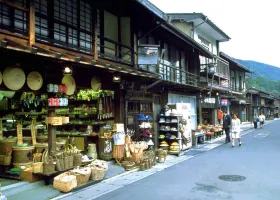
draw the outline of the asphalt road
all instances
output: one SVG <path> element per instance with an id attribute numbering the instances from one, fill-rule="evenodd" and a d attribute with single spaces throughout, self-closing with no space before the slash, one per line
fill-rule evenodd
<path id="1" fill-rule="evenodd" d="M 97 199 L 100 200 L 141 200 L 145 199 L 166 200 L 256 200 L 280 200 L 280 134 L 279 130 L 280 124 L 280 120 L 270 124 L 263 129 L 258 129 L 242 137 L 243 143 L 241 147 L 231 148 L 231 144 L 225 144 L 197 156 L 146 178 L 102 196 Z M 220 180 L 218 177 L 222 175 L 236 175 L 243 176 L 247 179 L 237 182 Z"/>

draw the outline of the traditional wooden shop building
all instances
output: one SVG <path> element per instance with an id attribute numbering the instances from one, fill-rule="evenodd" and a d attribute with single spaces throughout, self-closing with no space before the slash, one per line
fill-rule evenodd
<path id="1" fill-rule="evenodd" d="M 115 123 L 122 123 L 135 133 L 133 139 L 138 141 L 144 139 L 138 114 L 143 114 L 151 117 L 153 131 L 144 133 L 153 136 L 154 142 L 157 148 L 159 130 L 158 116 L 165 105 L 169 105 L 171 110 L 178 103 L 189 103 L 183 108 L 188 110 L 188 117 L 189 121 L 184 133 L 184 149 L 192 146 L 191 131 L 197 127 L 196 101 L 198 92 L 204 90 L 200 83 L 200 62 L 199 57 L 213 58 L 212 54 L 198 43 L 179 29 L 172 25 L 168 16 L 149 2 L 141 0 L 135 1 L 106 1 L 68 0 L 63 1 L 53 0 L 49 1 L 41 0 L 0 1 L 0 47 L 1 54 L 0 67 L 3 77 L 3 81 L 1 85 L 1 104 L 3 157 L 7 153 L 5 149 L 9 141 L 10 147 L 18 145 L 14 151 L 19 151 L 22 147 L 27 157 L 23 160 L 18 161 L 19 157 L 11 159 L 10 164 L 0 169 L 3 174 L 7 166 L 23 166 L 27 167 L 32 164 L 32 154 L 34 148 L 47 149 L 50 154 L 54 154 L 58 148 L 65 148 L 65 144 L 72 144 L 84 154 L 88 154 L 89 145 L 96 145 L 90 155 L 107 160 L 112 159 L 113 132 L 112 128 Z M 172 152 L 179 154 L 183 148 L 180 137 L 178 142 L 182 147 Z M 176 139 L 179 135 L 179 127 L 173 127 Z M 165 139 L 170 145 L 172 140 Z M 21 147 L 21 137 L 24 146 Z"/>
<path id="2" fill-rule="evenodd" d="M 231 89 L 230 94 L 228 97 L 228 103 L 230 112 L 233 117 L 234 112 L 238 115 L 241 121 L 247 121 L 249 120 L 248 116 L 249 116 L 250 105 L 251 104 L 246 101 L 246 90 L 247 92 L 246 85 L 246 77 L 251 77 L 252 71 L 241 64 L 233 58 L 223 52 L 220 52 L 220 56 L 228 62 L 229 62 L 230 76 L 230 87 Z"/>

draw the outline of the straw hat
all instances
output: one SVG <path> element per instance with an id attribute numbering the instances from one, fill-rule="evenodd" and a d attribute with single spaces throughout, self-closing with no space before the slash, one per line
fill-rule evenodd
<path id="1" fill-rule="evenodd" d="M 62 80 L 62 84 L 66 85 L 67 86 L 67 90 L 66 94 L 69 95 L 73 95 L 76 89 L 76 85 L 75 80 L 73 77 L 74 76 L 69 75 L 65 75 Z"/>
<path id="2" fill-rule="evenodd" d="M 22 88 L 24 86 L 26 78 L 25 75 L 24 71 L 21 68 L 17 67 L 8 67 L 4 70 L 3 77 L 3 81 L 5 85 L 5 86 L 11 90 L 18 90 Z"/>
<path id="3" fill-rule="evenodd" d="M 2 82 L 3 76 L 2 78 L 2 73 L 0 71 L 0 84 L 1 86 Z"/>
<path id="4" fill-rule="evenodd" d="M 28 87 L 32 90 L 36 90 L 35 91 L 40 89 L 42 87 L 43 83 L 43 79 L 40 73 L 39 73 L 35 71 L 31 72 L 30 72 L 27 77 L 27 83 Z"/>
<path id="5" fill-rule="evenodd" d="M 99 77 L 93 77 L 91 80 L 91 88 L 95 91 L 99 91 L 101 88 L 101 81 L 97 78 Z"/>

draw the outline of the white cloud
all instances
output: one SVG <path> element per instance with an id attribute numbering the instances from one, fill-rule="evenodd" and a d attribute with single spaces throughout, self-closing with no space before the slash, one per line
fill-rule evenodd
<path id="1" fill-rule="evenodd" d="M 149 0 L 159 8 L 165 12 L 180 13 L 193 13 L 191 12 L 203 13 L 223 31 L 232 38 L 229 42 L 221 43 L 220 51 L 221 50 L 233 57 L 248 60 L 253 60 L 273 65 L 280 67 L 279 51 L 280 45 L 280 29 L 278 29 L 280 16 L 278 2 L 274 0 L 214 0 L 197 0 L 193 1 L 183 0 Z"/>

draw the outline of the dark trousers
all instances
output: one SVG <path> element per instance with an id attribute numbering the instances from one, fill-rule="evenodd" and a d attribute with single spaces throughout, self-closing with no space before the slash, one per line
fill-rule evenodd
<path id="1" fill-rule="evenodd" d="M 225 128 L 224 131 L 225 129 L 226 138 L 225 142 L 230 142 L 230 128 Z"/>
<path id="2" fill-rule="evenodd" d="M 257 129 L 257 122 L 254 122 L 254 128 Z"/>

